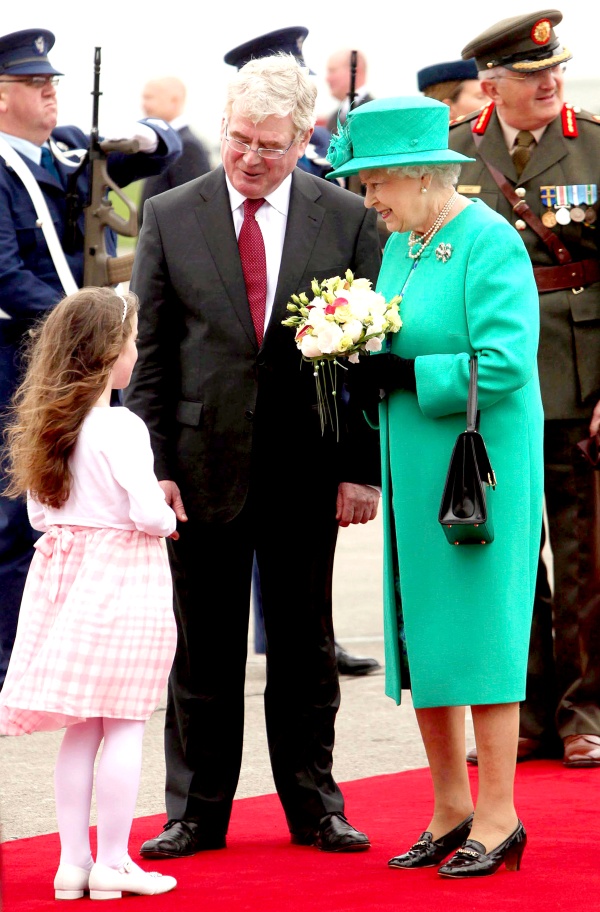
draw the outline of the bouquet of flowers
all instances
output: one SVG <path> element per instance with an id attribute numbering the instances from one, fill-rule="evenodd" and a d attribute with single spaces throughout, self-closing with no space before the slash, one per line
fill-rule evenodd
<path id="1" fill-rule="evenodd" d="M 318 282 L 315 278 L 310 285 L 314 296 L 311 301 L 306 294 L 293 295 L 286 308 L 294 315 L 281 322 L 296 330 L 295 340 L 304 360 L 313 363 L 317 389 L 319 413 L 322 431 L 329 420 L 339 430 L 337 415 L 337 366 L 345 369 L 338 359 L 346 358 L 351 362 L 358 362 L 361 352 L 375 352 L 381 350 L 386 333 L 399 331 L 402 325 L 399 313 L 401 296 L 397 295 L 389 301 L 373 290 L 371 281 L 365 278 L 356 278 L 348 269 L 343 277 L 337 276 Z M 327 394 L 327 385 L 331 389 L 332 403 Z"/>

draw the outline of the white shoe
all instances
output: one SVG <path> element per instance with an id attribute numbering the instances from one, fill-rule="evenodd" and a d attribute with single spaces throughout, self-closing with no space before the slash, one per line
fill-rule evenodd
<path id="1" fill-rule="evenodd" d="M 83 897 L 84 893 L 88 891 L 90 871 L 67 863 L 60 863 L 54 880 L 55 900 L 71 900 Z"/>
<path id="2" fill-rule="evenodd" d="M 121 898 L 123 893 L 132 893 L 140 895 L 152 895 L 165 893 L 175 888 L 177 881 L 173 876 L 165 876 L 156 872 L 146 872 L 129 859 L 117 869 L 98 863 L 94 864 L 89 876 L 90 900 L 100 900 Z"/>

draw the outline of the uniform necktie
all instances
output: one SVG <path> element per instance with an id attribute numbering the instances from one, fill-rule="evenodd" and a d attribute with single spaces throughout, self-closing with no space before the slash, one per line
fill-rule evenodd
<path id="1" fill-rule="evenodd" d="M 244 220 L 238 238 L 238 244 L 248 299 L 257 340 L 260 347 L 263 339 L 265 316 L 267 285 L 266 260 L 264 241 L 260 227 L 255 218 L 255 214 L 265 201 L 263 197 L 258 199 L 245 199 L 244 204 Z"/>
<path id="2" fill-rule="evenodd" d="M 530 131 L 520 131 L 517 135 L 517 142 L 512 158 L 519 178 L 530 159 L 532 145 L 535 143 L 535 138 Z"/>
<path id="3" fill-rule="evenodd" d="M 61 182 L 59 173 L 55 163 L 54 158 L 49 148 L 45 147 L 42 147 L 41 154 L 41 165 L 46 170 L 60 183 Z"/>

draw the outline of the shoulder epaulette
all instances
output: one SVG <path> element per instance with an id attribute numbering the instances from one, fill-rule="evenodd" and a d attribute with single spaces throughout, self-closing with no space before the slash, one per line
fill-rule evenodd
<path id="1" fill-rule="evenodd" d="M 456 118 L 451 120 L 449 125 L 451 128 L 458 125 L 471 122 L 471 121 L 479 116 L 481 112 L 479 111 L 475 111 L 465 115 L 461 115 Z"/>

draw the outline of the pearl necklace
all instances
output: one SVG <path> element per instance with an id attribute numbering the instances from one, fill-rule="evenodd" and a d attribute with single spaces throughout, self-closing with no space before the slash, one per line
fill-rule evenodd
<path id="1" fill-rule="evenodd" d="M 409 250 L 408 255 L 412 260 L 417 260 L 442 226 L 458 198 L 458 193 L 455 189 L 454 191 L 441 211 L 433 224 L 424 235 L 419 237 L 414 231 L 411 231 L 408 241 Z M 415 252 L 411 249 L 418 243 L 420 248 Z"/>

